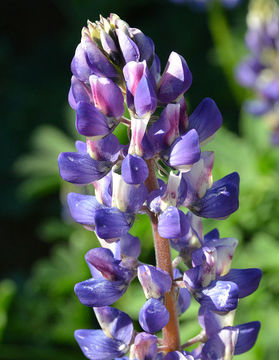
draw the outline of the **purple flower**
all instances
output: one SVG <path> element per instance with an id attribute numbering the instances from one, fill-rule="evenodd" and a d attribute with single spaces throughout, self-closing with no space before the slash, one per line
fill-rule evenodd
<path id="1" fill-rule="evenodd" d="M 191 85 L 192 81 L 192 76 L 187 64 L 184 58 L 175 52 L 172 52 L 169 57 L 168 61 L 163 74 L 159 82 L 158 87 L 158 91 L 157 95 L 159 100 L 163 103 L 169 103 L 174 101 L 188 90 Z"/>

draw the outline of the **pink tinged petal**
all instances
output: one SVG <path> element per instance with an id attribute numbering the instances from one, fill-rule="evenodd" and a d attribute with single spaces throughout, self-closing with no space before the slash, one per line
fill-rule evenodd
<path id="1" fill-rule="evenodd" d="M 130 357 L 131 359 L 144 360 L 155 360 L 157 356 L 158 351 L 157 344 L 157 337 L 153 335 L 146 333 L 139 333 L 135 338 L 134 344 L 132 346 L 130 352 Z"/>
<path id="2" fill-rule="evenodd" d="M 124 66 L 123 70 L 123 74 L 125 79 L 127 89 L 134 97 L 139 82 L 141 79 L 144 73 L 146 66 L 146 62 L 139 62 L 131 61 Z"/>
<path id="3" fill-rule="evenodd" d="M 79 80 L 74 76 L 72 76 L 71 82 L 71 86 L 69 94 L 69 102 L 72 108 L 76 110 L 77 104 L 79 101 L 83 101 L 89 103 L 92 101 L 91 95 L 91 91 L 90 90 L 85 83 Z"/>
<path id="4" fill-rule="evenodd" d="M 129 61 L 134 61 L 138 62 L 140 59 L 140 53 L 138 48 L 135 42 L 123 31 L 119 29 L 116 29 L 116 33 L 118 38 L 120 48 L 124 59 L 126 63 L 131 62 Z"/>
<path id="5" fill-rule="evenodd" d="M 164 103 L 168 103 L 174 101 L 185 92 L 188 90 L 191 85 L 192 81 L 192 76 L 187 64 L 184 58 L 178 54 L 174 52 L 172 52 L 169 57 L 166 67 L 162 76 L 159 82 L 158 93 L 158 100 Z"/>
<path id="6" fill-rule="evenodd" d="M 119 261 L 114 258 L 112 251 L 106 248 L 100 247 L 102 248 L 95 248 L 88 251 L 85 256 L 86 262 L 94 266 L 97 270 L 101 272 L 102 275 L 105 279 L 113 281 L 120 280 L 125 280 L 129 281 L 131 277 L 130 271 L 126 269 L 119 265 Z"/>
<path id="7" fill-rule="evenodd" d="M 178 316 L 182 315 L 189 307 L 191 302 L 191 295 L 189 291 L 185 288 L 181 288 L 180 290 L 179 288 L 179 293 L 177 301 L 177 310 Z"/>
<path id="8" fill-rule="evenodd" d="M 160 300 L 151 298 L 152 299 L 147 300 L 141 309 L 139 313 L 139 322 L 144 331 L 148 332 L 149 333 L 155 333 L 159 331 L 168 323 L 169 319 L 169 314 L 166 308 L 161 302 Z"/>
<path id="9" fill-rule="evenodd" d="M 100 209 L 96 211 L 95 216 L 95 230 L 97 235 L 102 239 L 109 240 L 118 239 L 123 235 L 127 234 L 133 223 L 134 217 L 130 215 L 126 214 L 115 208 L 110 208 L 106 209 Z"/>
<path id="10" fill-rule="evenodd" d="M 122 176 L 113 171 L 113 186 L 112 205 L 116 207 L 120 210 L 124 212 L 135 213 L 139 212 L 143 204 L 147 200 L 148 193 L 147 189 L 144 184 L 136 185 L 127 184 L 124 180 Z"/>
<path id="11" fill-rule="evenodd" d="M 216 104 L 213 100 L 209 98 L 205 98 L 198 106 L 189 118 L 189 129 L 194 129 L 198 132 L 199 138 L 200 143 L 204 143 L 207 139 L 207 142 L 212 139 L 217 130 L 221 127 L 222 123 L 222 116 L 219 109 Z"/>
<path id="12" fill-rule="evenodd" d="M 94 141 L 87 139 L 87 150 L 91 157 L 97 160 L 107 160 L 112 162 L 116 162 L 120 154 L 121 146 L 119 142 L 117 137 L 113 134 L 109 134 L 108 136 L 99 140 Z"/>
<path id="13" fill-rule="evenodd" d="M 214 359 L 223 360 L 228 360 L 232 359 L 234 352 L 235 346 L 237 341 L 238 333 L 237 329 L 233 328 L 224 328 L 218 333 L 213 335 L 205 344 L 202 350 L 201 359 L 204 360 L 210 360 Z"/>
<path id="14" fill-rule="evenodd" d="M 251 349 L 254 345 L 257 339 L 261 324 L 258 321 L 247 323 L 233 327 L 238 330 L 238 336 L 237 341 L 235 346 L 235 350 L 234 354 L 236 355 L 241 354 Z"/>
<path id="15" fill-rule="evenodd" d="M 200 151 L 198 134 L 195 130 L 191 130 L 184 135 L 178 138 L 171 147 L 169 153 L 167 164 L 183 172 L 189 171 L 195 162 L 196 163 L 200 158 Z"/>
<path id="16" fill-rule="evenodd" d="M 89 79 L 91 87 L 94 102 L 96 107 L 104 114 L 109 117 L 113 117 L 118 118 L 123 115 L 125 110 L 124 105 L 124 99 L 120 89 L 113 81 L 105 77 L 97 76 L 92 74 Z"/>
<path id="17" fill-rule="evenodd" d="M 110 171 L 106 176 L 99 180 L 94 182 L 95 191 L 96 199 L 97 199 L 99 203 L 106 205 L 107 207 L 111 207 L 112 203 L 112 176 Z"/>
<path id="18" fill-rule="evenodd" d="M 131 154 L 135 154 L 141 157 L 144 155 L 143 139 L 144 137 L 148 122 L 149 119 L 145 118 L 145 119 L 132 118 L 131 121 L 131 137 L 129 149 L 129 153 Z"/>
<path id="19" fill-rule="evenodd" d="M 180 108 L 179 104 L 168 104 L 161 114 L 159 119 L 156 122 L 152 124 L 148 131 L 148 137 L 150 141 L 154 144 L 154 150 L 158 153 L 172 144 L 179 135 L 179 122 Z"/>
<path id="20" fill-rule="evenodd" d="M 95 314 L 100 325 L 105 334 L 109 337 L 122 342 L 127 345 L 129 345 L 131 341 L 133 334 L 133 323 L 131 318 L 125 313 L 117 309 L 107 306 L 103 306 L 105 307 L 100 307 L 94 308 Z"/>
<path id="21" fill-rule="evenodd" d="M 138 269 L 138 278 L 140 282 L 144 292 L 146 299 L 154 298 L 158 299 L 164 296 L 164 294 L 170 290 L 172 284 L 172 280 L 170 276 L 167 272 L 153 266 L 149 265 L 141 265 Z"/>
<path id="22" fill-rule="evenodd" d="M 58 163 L 60 172 L 60 176 L 66 181 L 70 182 L 74 184 L 79 184 L 84 185 L 100 179 L 106 175 L 109 172 L 112 165 L 109 161 L 97 161 L 93 159 L 87 154 L 82 154 L 71 152 L 67 152 L 65 153 L 61 153 L 58 158 Z"/>
<path id="23" fill-rule="evenodd" d="M 71 64 L 71 68 L 72 72 L 76 78 L 83 82 L 88 82 L 89 77 L 92 73 L 92 71 L 89 64 L 87 59 L 86 54 L 81 44 L 79 44 L 76 49 L 74 58 L 73 59 Z"/>
<path id="24" fill-rule="evenodd" d="M 112 360 L 125 354 L 128 350 L 128 346 L 124 343 L 120 341 L 106 336 L 102 330 L 93 330 L 86 329 L 82 330 L 75 330 L 75 338 L 84 354 L 88 359 L 93 360 Z"/>
<path id="25" fill-rule="evenodd" d="M 204 197 L 191 205 L 191 211 L 195 214 L 202 217 L 209 218 L 214 218 L 223 219 L 227 217 L 238 209 L 239 203 L 239 177 L 238 173 L 234 172 L 215 182 L 214 182 L 212 187 L 206 191 L 206 193 Z"/>
<path id="26" fill-rule="evenodd" d="M 157 99 L 155 89 L 153 86 L 152 82 L 149 80 L 147 76 L 143 75 L 137 86 L 136 91 L 134 97 L 134 104 L 136 112 L 139 117 L 150 117 L 156 109 L 157 105 Z"/>
<path id="27" fill-rule="evenodd" d="M 136 258 L 140 255 L 141 249 L 141 245 L 140 241 L 138 237 L 135 237 L 128 233 L 127 234 L 122 236 L 120 239 L 120 243 L 121 255 L 123 256 Z"/>
<path id="28" fill-rule="evenodd" d="M 124 159 L 122 163 L 121 169 L 121 173 L 123 178 L 126 183 L 131 184 L 142 184 L 147 179 L 149 171 L 146 162 L 140 157 L 136 155 L 132 155 L 128 154 Z"/>
<path id="29" fill-rule="evenodd" d="M 247 296 L 251 294 L 255 291 L 256 291 L 259 285 L 260 281 L 262 277 L 262 272 L 260 269 L 256 268 L 250 268 L 246 269 L 232 269 L 224 276 L 219 279 L 222 280 L 234 282 L 238 286 L 239 290 L 239 297 L 242 298 Z"/>
<path id="30" fill-rule="evenodd" d="M 76 284 L 74 290 L 81 303 L 86 306 L 91 307 L 96 307 L 110 305 L 117 301 L 126 291 L 129 284 L 123 280 L 111 281 L 104 279 L 90 279 Z"/>
<path id="31" fill-rule="evenodd" d="M 99 203 L 94 196 L 89 195 L 85 195 L 74 193 L 69 193 L 67 197 L 68 205 L 72 216 L 75 221 L 83 225 L 91 226 L 93 230 L 95 223 L 95 214 L 96 210 L 103 207 L 103 205 Z"/>
<path id="32" fill-rule="evenodd" d="M 204 196 L 206 192 L 212 185 L 212 171 L 214 160 L 214 153 L 207 151 L 201 153 L 200 160 L 194 164 L 190 171 L 184 174 L 183 173 L 183 178 L 187 185 L 187 196 L 183 204 L 186 208 L 196 201 Z"/>
<path id="33" fill-rule="evenodd" d="M 177 175 L 172 172 L 174 171 L 170 171 L 169 177 L 166 190 L 160 201 L 160 207 L 162 211 L 164 211 L 170 206 L 174 206 L 175 208 L 178 204 L 178 200 L 180 200 L 182 191 L 181 190 L 180 181 L 181 183 L 181 174 Z M 184 188 L 185 192 L 188 190 Z"/>
<path id="34" fill-rule="evenodd" d="M 209 241 L 207 241 L 206 246 L 210 246 L 210 247 L 214 246 L 216 248 L 217 254 L 216 274 L 217 276 L 221 276 L 225 275 L 229 272 L 231 263 L 236 247 L 238 243 L 237 239 L 231 238 L 225 238 L 221 239 L 216 239 Z"/>
<path id="35" fill-rule="evenodd" d="M 81 135 L 88 136 L 96 140 L 106 135 L 110 132 L 110 128 L 107 121 L 106 117 L 101 113 L 99 109 L 92 104 L 81 101 L 77 104 L 76 115 L 76 126 L 78 131 Z"/>
<path id="36" fill-rule="evenodd" d="M 88 61 L 89 65 L 91 69 L 91 74 L 93 73 L 100 76 L 104 76 L 110 78 L 118 78 L 119 76 L 116 70 L 112 64 L 106 57 L 98 48 L 96 44 L 92 41 L 88 34 L 87 35 L 85 31 L 83 31 L 81 42 L 82 47 L 86 54 L 86 57 Z"/>
<path id="37" fill-rule="evenodd" d="M 237 307 L 239 294 L 238 287 L 234 282 L 226 281 L 217 281 L 210 286 L 202 290 L 201 294 L 199 295 L 197 299 L 201 304 L 206 306 L 213 311 L 226 312 L 234 310 Z"/>
<path id="38" fill-rule="evenodd" d="M 158 231 L 160 235 L 164 238 L 171 239 L 173 239 L 184 236 L 188 233 L 190 226 L 186 216 L 183 212 L 175 207 L 171 206 L 164 212 L 164 213 L 160 215 L 158 225 Z"/>

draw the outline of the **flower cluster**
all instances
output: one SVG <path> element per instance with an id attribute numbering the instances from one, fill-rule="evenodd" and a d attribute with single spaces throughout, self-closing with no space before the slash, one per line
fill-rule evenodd
<path id="1" fill-rule="evenodd" d="M 257 99 L 245 102 L 245 110 L 250 113 L 257 116 L 264 116 L 272 131 L 271 138 L 271 143 L 277 146 L 279 145 L 279 119 L 278 115 L 279 103 L 279 8 L 277 3 L 273 0 L 252 0 L 247 18 L 248 29 L 246 36 L 246 43 L 250 53 L 248 57 L 240 63 L 236 70 L 236 78 L 241 85 L 254 90 Z"/>
<path id="2" fill-rule="evenodd" d="M 173 3 L 178 4 L 188 4 L 192 7 L 199 10 L 205 9 L 207 6 L 211 6 L 215 2 L 220 2 L 223 7 L 230 9 L 235 7 L 242 1 L 240 0 L 169 0 Z"/>
<path id="3" fill-rule="evenodd" d="M 94 184 L 95 196 L 72 193 L 68 194 L 68 203 L 73 219 L 98 236 L 101 247 L 91 250 L 84 256 L 93 277 L 75 285 L 75 292 L 81 303 L 93 308 L 101 330 L 76 330 L 75 337 L 86 357 L 93 360 L 108 360 L 116 358 L 124 358 L 129 353 L 130 359 L 167 359 L 231 359 L 233 355 L 245 352 L 253 346 L 259 330 L 259 322 L 233 326 L 234 314 L 240 298 L 247 296 L 257 289 L 261 276 L 260 269 L 229 269 L 237 241 L 232 238 L 220 238 L 217 229 L 204 236 L 201 218 L 225 219 L 238 208 L 239 177 L 237 173 L 232 173 L 213 183 L 212 176 L 214 153 L 209 151 L 201 151 L 201 146 L 211 140 L 222 123 L 222 116 L 215 102 L 209 98 L 205 98 L 189 117 L 184 95 L 192 83 L 192 76 L 184 58 L 175 52 L 171 52 L 162 75 L 159 57 L 155 53 L 153 41 L 139 30 L 130 26 L 113 13 L 108 19 L 101 17 L 99 22 L 88 23 L 88 27 L 83 29 L 81 41 L 76 50 L 71 67 L 73 75 L 69 95 L 70 106 L 76 111 L 76 127 L 78 132 L 86 137 L 86 142 L 76 141 L 77 152 L 61 153 L 58 160 L 61 177 L 68 182 L 79 185 Z M 137 214 L 145 214 L 150 217 L 153 228 L 157 266 L 142 263 L 139 259 L 141 248 L 140 240 L 129 233 Z M 143 332 L 135 332 L 132 319 L 125 313 L 110 306 L 128 290 L 130 284 L 137 276 L 146 299 L 139 313 L 139 323 Z M 199 319 L 202 330 L 198 336 L 180 345 L 178 319 L 190 306 L 192 297 L 200 304 Z M 113 132 L 119 124 L 127 125 L 130 139 L 128 145 L 121 145 Z M 184 349 L 197 342 L 201 343 L 192 353 Z M 170 246 L 178 252 L 178 256 L 172 261 L 170 254 Z M 155 335 L 162 330 L 163 338 Z"/>

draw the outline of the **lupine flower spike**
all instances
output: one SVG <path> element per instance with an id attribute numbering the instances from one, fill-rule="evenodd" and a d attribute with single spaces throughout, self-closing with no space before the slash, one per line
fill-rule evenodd
<path id="1" fill-rule="evenodd" d="M 253 90 L 255 98 L 246 102 L 244 105 L 246 111 L 256 116 L 263 116 L 271 130 L 270 141 L 275 146 L 279 146 L 279 119 L 278 115 L 279 103 L 279 75 L 278 70 L 279 60 L 279 7 L 275 0 L 251 0 L 248 13 L 247 20 L 248 29 L 246 35 L 246 44 L 250 54 L 239 64 L 236 70 L 236 77 L 239 83 L 243 86 Z"/>
<path id="2" fill-rule="evenodd" d="M 222 123 L 222 116 L 215 102 L 209 98 L 204 99 L 189 117 L 184 96 L 191 86 L 192 76 L 186 61 L 181 55 L 171 52 L 163 71 L 152 40 L 138 29 L 132 28 L 114 13 L 107 18 L 101 17 L 96 23 L 88 22 L 88 27 L 83 29 L 81 41 L 76 50 L 71 67 L 73 73 L 69 95 L 69 103 L 76 113 L 76 129 L 85 139 L 76 143 L 77 152 L 60 154 L 58 161 L 61 177 L 65 180 L 78 185 L 94 185 L 95 196 L 72 193 L 68 194 L 68 203 L 73 219 L 90 231 L 95 231 L 101 246 L 91 250 L 84 256 L 93 277 L 75 284 L 75 292 L 81 303 L 93 308 L 101 329 L 97 330 L 84 329 L 75 331 L 76 339 L 85 356 L 92 360 L 131 359 L 143 360 L 202 359 L 229 359 L 250 349 L 255 343 L 260 325 L 257 321 L 237 326 L 233 324 L 234 315 L 240 299 L 249 295 L 257 289 L 261 276 L 260 269 L 232 269 L 231 264 L 238 240 L 229 237 L 220 238 L 217 228 L 204 236 L 201 218 L 224 219 L 238 209 L 239 175 L 232 173 L 216 181 L 212 179 L 214 152 L 200 150 L 204 144 L 212 140 Z M 129 233 L 137 214 L 147 213 L 150 218 L 153 230 L 156 258 L 156 264 L 144 264 L 138 260 L 141 249 L 141 241 Z M 127 291 L 135 277 L 139 280 L 146 301 L 139 311 L 139 321 L 142 331 L 137 332 L 129 315 L 111 306 Z M 180 339 L 178 318 L 189 308 L 192 298 L 200 305 L 198 320 L 202 331 L 192 339 Z M 121 146 L 113 132 L 120 123 L 127 125 L 130 133 L 130 143 Z M 170 246 L 179 253 L 175 259 L 171 259 Z M 197 344 L 196 349 L 189 353 L 188 346 Z M 128 109 L 129 117 L 124 117 L 124 107 Z M 163 168 L 165 175 L 162 179 L 158 174 Z"/>

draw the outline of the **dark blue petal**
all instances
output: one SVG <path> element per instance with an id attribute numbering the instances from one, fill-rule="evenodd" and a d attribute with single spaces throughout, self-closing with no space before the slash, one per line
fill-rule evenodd
<path id="1" fill-rule="evenodd" d="M 164 213 L 160 215 L 158 223 L 158 231 L 160 235 L 164 238 L 169 239 L 173 239 L 181 237 L 187 234 L 189 230 L 190 226 L 186 216 L 182 211 L 173 206 L 169 206 Z"/>
<path id="2" fill-rule="evenodd" d="M 227 274 L 219 279 L 221 280 L 230 281 L 236 283 L 239 289 L 239 298 L 242 298 L 247 296 L 251 294 L 255 291 L 257 290 L 260 281 L 262 276 L 262 272 L 260 269 L 256 268 L 252 268 L 250 269 L 231 269 L 228 274 Z"/>
<path id="3" fill-rule="evenodd" d="M 200 158 L 200 154 L 199 139 L 196 130 L 192 129 L 184 135 L 178 138 L 173 144 L 170 149 L 169 154 L 168 161 L 167 161 L 169 165 L 182 171 L 186 170 L 187 172 L 195 162 L 196 163 Z"/>
<path id="4" fill-rule="evenodd" d="M 214 229 L 207 233 L 204 237 L 204 243 L 207 244 L 207 242 L 212 240 L 219 239 L 220 237 L 219 232 L 217 228 Z"/>
<path id="5" fill-rule="evenodd" d="M 141 245 L 140 241 L 138 237 L 135 237 L 128 233 L 120 237 L 121 256 L 125 256 L 137 258 L 140 254 L 141 249 Z"/>
<path id="6" fill-rule="evenodd" d="M 88 34 L 82 34 L 81 44 L 86 54 L 86 57 L 88 61 L 90 67 L 92 71 L 91 70 L 92 75 L 93 73 L 100 76 L 104 76 L 110 78 L 118 78 L 119 76 L 116 70 L 112 64 L 101 51 L 97 46 L 90 38 Z"/>
<path id="7" fill-rule="evenodd" d="M 209 98 L 205 98 L 198 106 L 189 118 L 189 129 L 195 129 L 199 136 L 199 141 L 202 143 L 207 139 L 213 136 L 217 130 L 221 127 L 222 123 L 222 116 L 216 104 L 213 100 Z"/>
<path id="8" fill-rule="evenodd" d="M 102 114 L 98 108 L 97 108 L 92 104 L 90 104 L 82 101 L 77 104 L 76 115 L 76 126 L 78 131 L 81 135 L 93 137 L 104 136 L 110 132 L 110 129 L 108 125 L 106 117 Z"/>
<path id="9" fill-rule="evenodd" d="M 238 336 L 235 348 L 235 355 L 241 354 L 249 350 L 253 347 L 255 343 L 261 326 L 260 322 L 257 321 L 253 322 L 247 323 L 240 325 L 234 327 L 239 330 Z"/>
<path id="10" fill-rule="evenodd" d="M 207 306 L 210 310 L 214 311 L 227 312 L 233 310 L 237 307 L 238 301 L 238 287 L 235 283 L 228 281 L 216 281 L 209 287 L 203 289 L 200 295 L 201 297 L 197 299 L 201 304 Z"/>
<path id="11" fill-rule="evenodd" d="M 77 105 L 76 122 L 76 126 L 77 130 L 81 135 L 93 137 L 105 136 L 111 131 L 108 125 L 106 117 L 101 113 L 99 109 L 94 106 L 83 101 L 80 101 Z"/>
<path id="12" fill-rule="evenodd" d="M 94 308 L 95 313 L 98 321 L 101 327 L 105 334 L 128 345 L 130 344 L 133 334 L 133 323 L 131 318 L 125 313 L 117 309 L 107 306 L 102 307 Z"/>
<path id="13" fill-rule="evenodd" d="M 148 62 L 153 59 L 154 55 L 155 48 L 152 39 L 145 35 L 138 29 L 134 28 L 130 28 L 130 31 L 133 36 L 133 39 L 137 46 L 139 50 L 140 54 L 140 61 L 146 60 Z"/>
<path id="14" fill-rule="evenodd" d="M 67 199 L 71 214 L 74 220 L 82 225 L 86 225 L 94 227 L 95 223 L 95 214 L 96 210 L 103 207 L 103 205 L 99 203 L 94 196 L 78 194 L 76 193 L 68 193 Z"/>
<path id="15" fill-rule="evenodd" d="M 156 109 L 157 103 L 157 99 L 155 90 L 152 83 L 147 76 L 143 75 L 138 83 L 134 97 L 134 103 L 137 115 L 141 117 L 143 117 L 147 115 L 151 115 Z"/>
<path id="16" fill-rule="evenodd" d="M 182 315 L 189 307 L 191 302 L 191 295 L 189 291 L 185 288 L 181 288 L 179 291 L 179 294 L 177 302 L 177 310 L 178 316 Z"/>
<path id="17" fill-rule="evenodd" d="M 140 53 L 138 47 L 134 41 L 123 31 L 119 29 L 116 29 L 116 33 L 118 38 L 120 48 L 124 59 L 126 63 L 131 62 L 129 61 L 134 61 L 138 62 L 140 59 Z"/>
<path id="18" fill-rule="evenodd" d="M 77 296 L 82 304 L 91 307 L 96 307 L 110 305 L 117 301 L 126 291 L 128 287 L 128 283 L 122 280 L 115 281 L 111 281 L 103 279 L 90 279 L 76 284 L 74 290 Z"/>
<path id="19" fill-rule="evenodd" d="M 151 298 L 152 299 L 147 300 L 146 302 L 141 309 L 139 315 L 139 322 L 141 326 L 144 330 L 145 331 L 149 333 L 155 333 L 159 331 L 168 323 L 169 319 L 169 314 L 166 308 L 161 302 L 160 300 Z"/>
<path id="20" fill-rule="evenodd" d="M 111 360 L 115 358 L 124 355 L 128 351 L 128 347 L 122 342 L 111 338 L 106 336 L 102 330 L 89 330 L 86 329 L 82 330 L 75 330 L 75 338 L 84 354 L 88 359 L 93 360 Z"/>
<path id="21" fill-rule="evenodd" d="M 127 234 L 132 225 L 134 219 L 129 215 L 122 212 L 116 208 L 110 208 L 106 209 L 100 209 L 96 211 L 95 218 L 96 233 L 100 238 L 105 239 L 110 239 L 119 238 L 124 235 Z"/>
<path id="22" fill-rule="evenodd" d="M 79 184 L 84 185 L 100 179 L 106 175 L 109 172 L 112 165 L 110 161 L 98 161 L 93 159 L 87 154 L 82 154 L 71 152 L 66 152 L 60 154 L 58 158 L 58 163 L 60 172 L 60 176 L 65 180 L 74 184 Z"/>
<path id="23" fill-rule="evenodd" d="M 207 190 L 205 196 L 191 206 L 191 211 L 195 214 L 202 217 L 209 218 L 224 218 L 228 216 L 237 210 L 239 205 L 239 177 L 238 173 L 234 172 L 215 182 L 211 188 Z"/>
<path id="24" fill-rule="evenodd" d="M 121 169 L 121 173 L 123 178 L 126 183 L 131 184 L 143 184 L 146 179 L 147 179 L 149 171 L 146 162 L 140 157 L 136 155 L 134 155 L 128 154 L 124 159 L 122 163 Z"/>
<path id="25" fill-rule="evenodd" d="M 73 59 L 71 64 L 71 68 L 72 72 L 78 80 L 84 82 L 88 81 L 89 77 L 92 72 L 87 59 L 84 49 L 83 49 L 81 44 L 79 44 L 76 49 L 74 58 Z"/>
<path id="26" fill-rule="evenodd" d="M 192 76 L 187 64 L 184 58 L 178 54 L 174 52 L 172 52 L 169 57 L 166 67 L 162 76 L 159 83 L 158 94 L 158 100 L 164 103 L 169 103 L 175 100 L 186 91 L 188 90 L 191 85 L 192 81 Z"/>

